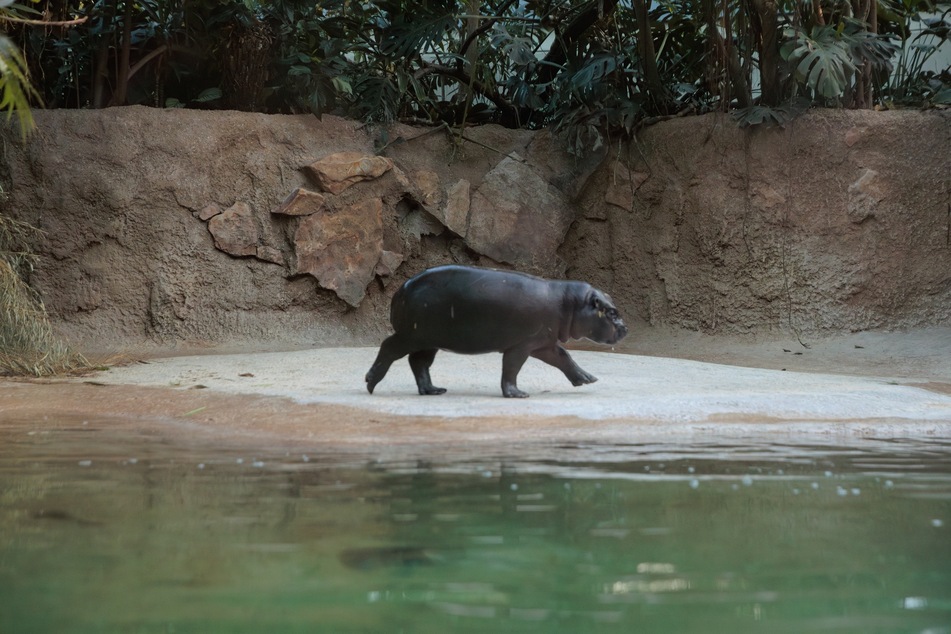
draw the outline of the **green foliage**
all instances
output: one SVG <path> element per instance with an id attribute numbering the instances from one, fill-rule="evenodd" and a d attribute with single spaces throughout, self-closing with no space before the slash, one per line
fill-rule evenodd
<path id="1" fill-rule="evenodd" d="M 764 125 L 768 126 L 775 125 L 781 128 L 808 109 L 810 103 L 809 99 L 797 98 L 783 105 L 774 107 L 757 105 L 736 109 L 730 115 L 737 123 L 742 128 Z"/>
<path id="2" fill-rule="evenodd" d="M 883 82 L 882 97 L 887 103 L 917 105 L 951 105 L 951 69 L 946 68 L 942 71 L 926 71 L 925 67 L 951 38 L 951 8 L 947 8 L 939 15 L 925 17 L 918 12 L 918 3 L 907 0 L 889 3 L 891 18 L 896 29 L 900 25 L 901 42 L 895 71 Z M 916 34 L 910 35 L 912 25 L 921 27 Z"/>
<path id="3" fill-rule="evenodd" d="M 38 95 L 29 81 L 27 65 L 18 47 L 6 36 L 0 33 L 0 111 L 6 111 L 8 120 L 16 113 L 21 133 L 24 137 L 33 127 L 33 119 L 30 108 L 30 99 L 35 99 Z"/>
<path id="4" fill-rule="evenodd" d="M 917 0 L 880 0 L 876 22 L 864 0 L 820 3 L 692 0 L 430 0 L 426 2 L 329 0 L 319 3 L 297 0 L 86 0 L 49 5 L 57 20 L 87 19 L 80 26 L 59 29 L 14 25 L 9 35 L 28 52 L 31 75 L 42 79 L 38 88 L 49 105 L 59 107 L 96 107 L 132 103 L 169 107 L 232 108 L 278 112 L 336 113 L 375 122 L 405 120 L 464 125 L 492 121 L 511 127 L 553 127 L 563 133 L 576 151 L 598 147 L 609 135 L 633 133 L 641 123 L 688 112 L 740 110 L 738 120 L 746 125 L 784 122 L 798 110 L 783 105 L 802 95 L 817 104 L 869 107 L 877 103 L 947 100 L 946 78 L 923 72 L 923 64 L 948 37 L 947 13 L 927 27 L 938 42 L 910 33 L 910 24 L 922 21 Z"/>
<path id="5" fill-rule="evenodd" d="M 797 29 L 792 30 L 788 40 L 781 48 L 781 55 L 793 69 L 793 76 L 798 84 L 814 94 L 818 98 L 831 99 L 843 96 L 851 84 L 853 75 L 865 64 L 871 65 L 873 71 L 887 71 L 891 69 L 891 59 L 897 48 L 887 39 L 865 31 L 862 26 L 850 21 L 833 26 L 823 25 L 813 27 L 809 34 Z"/>
<path id="6" fill-rule="evenodd" d="M 835 28 L 828 26 L 813 27 L 811 35 L 800 33 L 784 45 L 781 51 L 782 57 L 794 67 L 794 76 L 797 82 L 804 85 L 818 96 L 830 98 L 842 95 L 847 87 L 848 77 L 856 70 L 847 43 L 840 38 Z"/>

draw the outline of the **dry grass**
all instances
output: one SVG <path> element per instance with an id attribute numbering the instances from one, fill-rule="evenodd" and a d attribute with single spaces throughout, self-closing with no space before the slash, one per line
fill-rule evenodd
<path id="1" fill-rule="evenodd" d="M 0 375 L 48 376 L 87 369 L 91 366 L 83 356 L 73 351 L 55 335 L 42 302 L 35 292 L 24 282 L 24 275 L 31 271 L 35 257 L 26 250 L 25 246 L 38 230 L 29 225 L 15 220 L 0 213 Z M 4 199 L 4 193 L 0 189 L 0 202 Z"/>

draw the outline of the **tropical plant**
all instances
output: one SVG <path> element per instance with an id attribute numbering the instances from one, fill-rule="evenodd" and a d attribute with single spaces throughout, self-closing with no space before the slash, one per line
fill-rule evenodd
<path id="1" fill-rule="evenodd" d="M 38 295 L 26 282 L 36 258 L 29 248 L 29 243 L 39 233 L 37 229 L 8 215 L 6 191 L 0 186 L 0 374 L 24 374 L 41 376 L 89 367 L 88 362 L 80 355 L 71 350 L 54 334 L 44 306 Z M 6 110 L 8 120 L 16 113 L 21 135 L 25 138 L 35 126 L 29 102 L 39 97 L 28 78 L 28 67 L 19 49 L 10 38 L 0 32 L 0 110 Z M 0 0 L 0 19 L 17 21 L 24 20 L 18 12 L 24 8 L 13 5 L 12 0 Z"/>
<path id="2" fill-rule="evenodd" d="M 33 76 L 43 78 L 40 93 L 51 106 L 91 107 L 137 103 L 166 107 L 227 107 L 270 112 L 332 112 L 375 122 L 407 120 L 464 125 L 491 121 L 512 127 L 556 127 L 577 147 L 598 147 L 606 134 L 629 133 L 643 123 L 690 112 L 738 110 L 741 122 L 753 124 L 784 120 L 798 111 L 797 98 L 817 104 L 868 108 L 884 100 L 909 102 L 921 95 L 941 95 L 941 77 L 923 75 L 922 63 L 938 46 L 910 34 L 908 23 L 919 19 L 919 0 L 658 0 L 429 0 L 425 2 L 328 0 L 318 3 L 301 0 L 50 0 L 46 10 L 54 20 L 87 20 L 79 29 L 59 29 L 16 24 L 15 40 L 26 49 Z M 943 18 L 927 31 L 946 42 L 948 30 Z M 888 75 L 897 50 L 898 73 Z"/>
<path id="3" fill-rule="evenodd" d="M 30 101 L 37 98 L 38 94 L 28 79 L 28 66 L 19 48 L 7 36 L 0 32 L 0 111 L 7 112 L 7 121 L 16 113 L 21 134 L 25 136 L 33 128 L 33 119 L 30 107 Z M 17 18 L 17 12 L 12 0 L 0 0 L 0 22 Z"/>
<path id="4" fill-rule="evenodd" d="M 38 295 L 24 280 L 33 269 L 35 258 L 27 246 L 38 231 L 29 225 L 14 219 L 4 214 L 0 214 L 0 375 L 5 374 L 43 376 L 87 368 L 89 364 L 83 356 L 73 351 L 54 333 L 44 306 Z M 0 188 L 0 203 L 5 202 L 6 193 Z"/>
<path id="5" fill-rule="evenodd" d="M 910 0 L 895 0 L 889 3 L 889 15 L 900 35 L 901 44 L 895 70 L 884 83 L 882 91 L 884 100 L 897 104 L 930 104 L 951 105 L 951 68 L 926 71 L 927 66 L 942 50 L 946 50 L 951 37 L 951 6 L 946 5 L 943 11 L 925 15 L 918 11 L 918 3 Z M 913 25 L 920 26 L 916 33 L 911 30 Z"/>

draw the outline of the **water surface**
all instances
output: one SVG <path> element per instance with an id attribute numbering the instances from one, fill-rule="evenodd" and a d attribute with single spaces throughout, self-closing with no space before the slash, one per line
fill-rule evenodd
<path id="1" fill-rule="evenodd" d="M 519 458 L 497 449 L 456 459 L 437 454 L 380 462 L 375 455 L 195 444 L 131 432 L 95 432 L 103 426 L 78 422 L 71 428 L 6 435 L 0 450 L 0 633 L 419 632 L 951 632 L 951 442 L 934 440 L 856 441 L 853 446 L 772 444 L 763 440 L 548 447 L 540 459 Z"/>

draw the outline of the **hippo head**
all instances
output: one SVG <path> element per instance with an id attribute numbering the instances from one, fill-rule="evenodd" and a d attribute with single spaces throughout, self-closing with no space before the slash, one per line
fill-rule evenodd
<path id="1" fill-rule="evenodd" d="M 571 336 L 577 339 L 586 338 L 598 343 L 615 344 L 625 337 L 628 330 L 611 298 L 600 290 L 593 288 L 586 293 L 583 303 L 577 307 L 573 316 L 572 331 Z"/>

